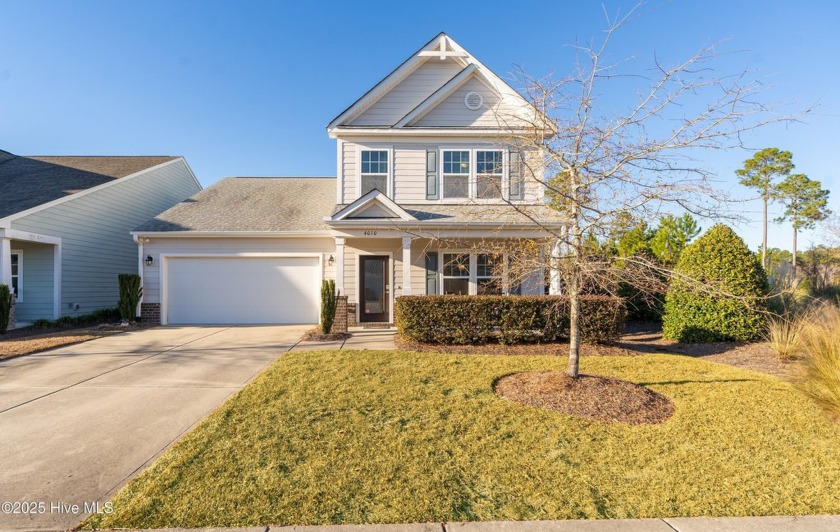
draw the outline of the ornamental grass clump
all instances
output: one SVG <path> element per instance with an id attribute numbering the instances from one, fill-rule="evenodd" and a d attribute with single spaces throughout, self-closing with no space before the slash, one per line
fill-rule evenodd
<path id="1" fill-rule="evenodd" d="M 802 345 L 808 324 L 812 321 L 818 312 L 811 310 L 807 310 L 803 312 L 771 316 L 768 320 L 766 340 L 774 352 L 782 359 L 795 359 L 800 357 Z"/>
<path id="2" fill-rule="evenodd" d="M 802 343 L 806 366 L 805 376 L 800 382 L 800 388 L 816 402 L 840 421 L 840 309 L 832 305 L 825 305 L 818 311 L 813 313 L 812 317 L 805 326 Z"/>

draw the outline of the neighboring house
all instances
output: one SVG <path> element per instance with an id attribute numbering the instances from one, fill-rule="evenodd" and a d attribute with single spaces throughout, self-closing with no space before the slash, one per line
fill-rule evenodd
<path id="1" fill-rule="evenodd" d="M 227 178 L 135 229 L 143 258 L 144 316 L 169 324 L 208 323 L 316 323 L 319 318 L 319 285 L 323 278 L 334 278 L 341 294 L 349 296 L 349 309 L 358 322 L 393 322 L 394 297 L 411 294 L 545 293 L 542 271 L 515 285 L 506 278 L 496 244 L 517 239 L 542 239 L 561 226 L 557 212 L 545 205 L 542 186 L 539 154 L 522 153 L 510 143 L 516 134 L 530 134 L 538 114 L 520 95 L 445 34 L 438 35 L 330 123 L 327 131 L 337 144 L 337 178 Z"/>
<path id="2" fill-rule="evenodd" d="M 0 150 L 0 283 L 10 285 L 16 293 L 16 319 L 20 322 L 84 314 L 98 309 L 116 307 L 119 296 L 117 274 L 137 272 L 137 248 L 129 232 L 137 225 L 199 191 L 201 187 L 183 158 L 164 156 L 101 156 L 88 157 L 66 156 L 18 156 Z"/>

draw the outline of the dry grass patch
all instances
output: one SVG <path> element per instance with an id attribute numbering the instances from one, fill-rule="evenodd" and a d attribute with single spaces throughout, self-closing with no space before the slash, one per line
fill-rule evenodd
<path id="1" fill-rule="evenodd" d="M 115 332 L 97 331 L 86 329 L 65 332 L 0 341 L 0 360 L 31 354 L 55 348 L 76 344 L 100 338 Z"/>
<path id="2" fill-rule="evenodd" d="M 116 495 L 114 514 L 92 517 L 86 528 L 226 527 L 307 524 L 436 522 L 448 521 L 826 514 L 840 514 L 840 460 L 836 459 L 840 428 L 794 386 L 769 376 L 683 356 L 584 357 L 582 372 L 622 379 L 651 389 L 673 401 L 675 411 L 667 421 L 656 426 L 597 423 L 499 398 L 493 391 L 494 381 L 513 373 L 561 369 L 566 361 L 551 356 L 493 356 L 451 355 L 397 351 L 320 351 L 287 353 L 210 416 Z"/>
<path id="3" fill-rule="evenodd" d="M 840 311 L 837 307 L 826 305 L 813 315 L 804 329 L 802 342 L 805 355 L 805 374 L 800 383 L 801 388 L 819 404 L 840 421 Z"/>

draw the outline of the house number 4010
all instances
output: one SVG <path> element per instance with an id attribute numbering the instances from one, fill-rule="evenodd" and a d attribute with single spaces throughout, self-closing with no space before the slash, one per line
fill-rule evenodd
<path id="1" fill-rule="evenodd" d="M 365 230 L 364 232 L 364 236 L 375 236 L 377 235 L 377 231 L 375 230 Z"/>

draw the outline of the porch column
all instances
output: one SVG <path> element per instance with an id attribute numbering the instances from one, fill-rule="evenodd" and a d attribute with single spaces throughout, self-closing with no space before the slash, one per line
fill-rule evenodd
<path id="1" fill-rule="evenodd" d="M 335 279 L 336 291 L 341 295 L 346 295 L 344 288 L 344 272 L 345 250 L 345 237 L 335 237 L 336 257 L 336 264 Z"/>
<path id="2" fill-rule="evenodd" d="M 11 238 L 5 237 L 0 237 L 0 284 L 4 284 L 8 286 L 11 291 L 12 286 L 11 255 Z"/>
<path id="3" fill-rule="evenodd" d="M 550 276 L 549 295 L 561 295 L 562 293 L 561 273 L 559 267 L 559 263 L 561 256 L 561 244 L 560 240 L 557 240 L 552 247 L 550 261 Z"/>
<path id="4" fill-rule="evenodd" d="M 411 245 L 413 238 L 407 234 L 402 237 L 402 254 L 403 272 L 402 295 L 411 295 L 412 292 L 411 287 Z"/>

